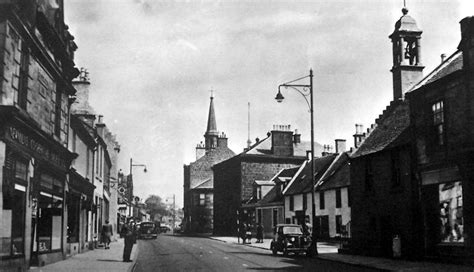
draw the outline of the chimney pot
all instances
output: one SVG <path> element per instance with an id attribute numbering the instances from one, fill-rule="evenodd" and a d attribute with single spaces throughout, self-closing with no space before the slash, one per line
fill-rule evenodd
<path id="1" fill-rule="evenodd" d="M 443 53 L 443 54 L 440 55 L 441 59 L 441 62 L 442 64 L 445 60 L 446 56 L 447 55 Z"/>

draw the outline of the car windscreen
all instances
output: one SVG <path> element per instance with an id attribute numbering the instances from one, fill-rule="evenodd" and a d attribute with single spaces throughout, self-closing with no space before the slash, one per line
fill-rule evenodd
<path id="1" fill-rule="evenodd" d="M 301 227 L 295 226 L 287 226 L 283 227 L 283 233 L 286 234 L 302 234 L 302 230 Z"/>
<path id="2" fill-rule="evenodd" d="M 152 223 L 147 223 L 143 224 L 144 223 L 140 224 L 140 228 L 142 229 L 146 229 L 153 228 L 156 226 Z"/>

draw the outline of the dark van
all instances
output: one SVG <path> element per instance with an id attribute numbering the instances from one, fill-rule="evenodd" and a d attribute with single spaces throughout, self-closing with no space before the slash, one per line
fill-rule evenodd
<path id="1" fill-rule="evenodd" d="M 142 222 L 138 224 L 137 233 L 138 239 L 156 239 L 158 235 L 158 228 L 157 228 L 155 223 L 151 222 Z"/>

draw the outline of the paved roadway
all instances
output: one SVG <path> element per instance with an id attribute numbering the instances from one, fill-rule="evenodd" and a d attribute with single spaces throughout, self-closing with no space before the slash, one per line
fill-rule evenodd
<path id="1" fill-rule="evenodd" d="M 269 250 L 254 248 L 242 245 L 226 243 L 206 238 L 164 235 L 160 235 L 156 240 L 138 240 L 139 253 L 135 270 L 136 272 L 159 271 L 238 271 L 257 270 L 276 271 L 376 271 L 371 269 L 334 262 L 322 260 L 315 258 L 307 258 L 303 256 L 296 256 L 284 257 L 280 254 L 274 257 Z"/>

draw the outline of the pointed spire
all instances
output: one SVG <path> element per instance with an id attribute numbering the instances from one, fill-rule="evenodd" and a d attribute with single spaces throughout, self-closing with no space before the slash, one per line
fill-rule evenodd
<path id="1" fill-rule="evenodd" d="M 213 94 L 211 94 L 210 101 L 209 112 L 207 126 L 206 135 L 218 135 L 215 113 L 213 99 L 214 99 Z"/>
<path id="2" fill-rule="evenodd" d="M 217 145 L 218 132 L 217 129 L 215 113 L 213 99 L 214 99 L 213 95 L 213 91 L 211 91 L 211 93 L 209 111 L 207 126 L 207 129 L 204 136 L 205 138 L 205 150 L 209 150 L 216 147 Z"/>

